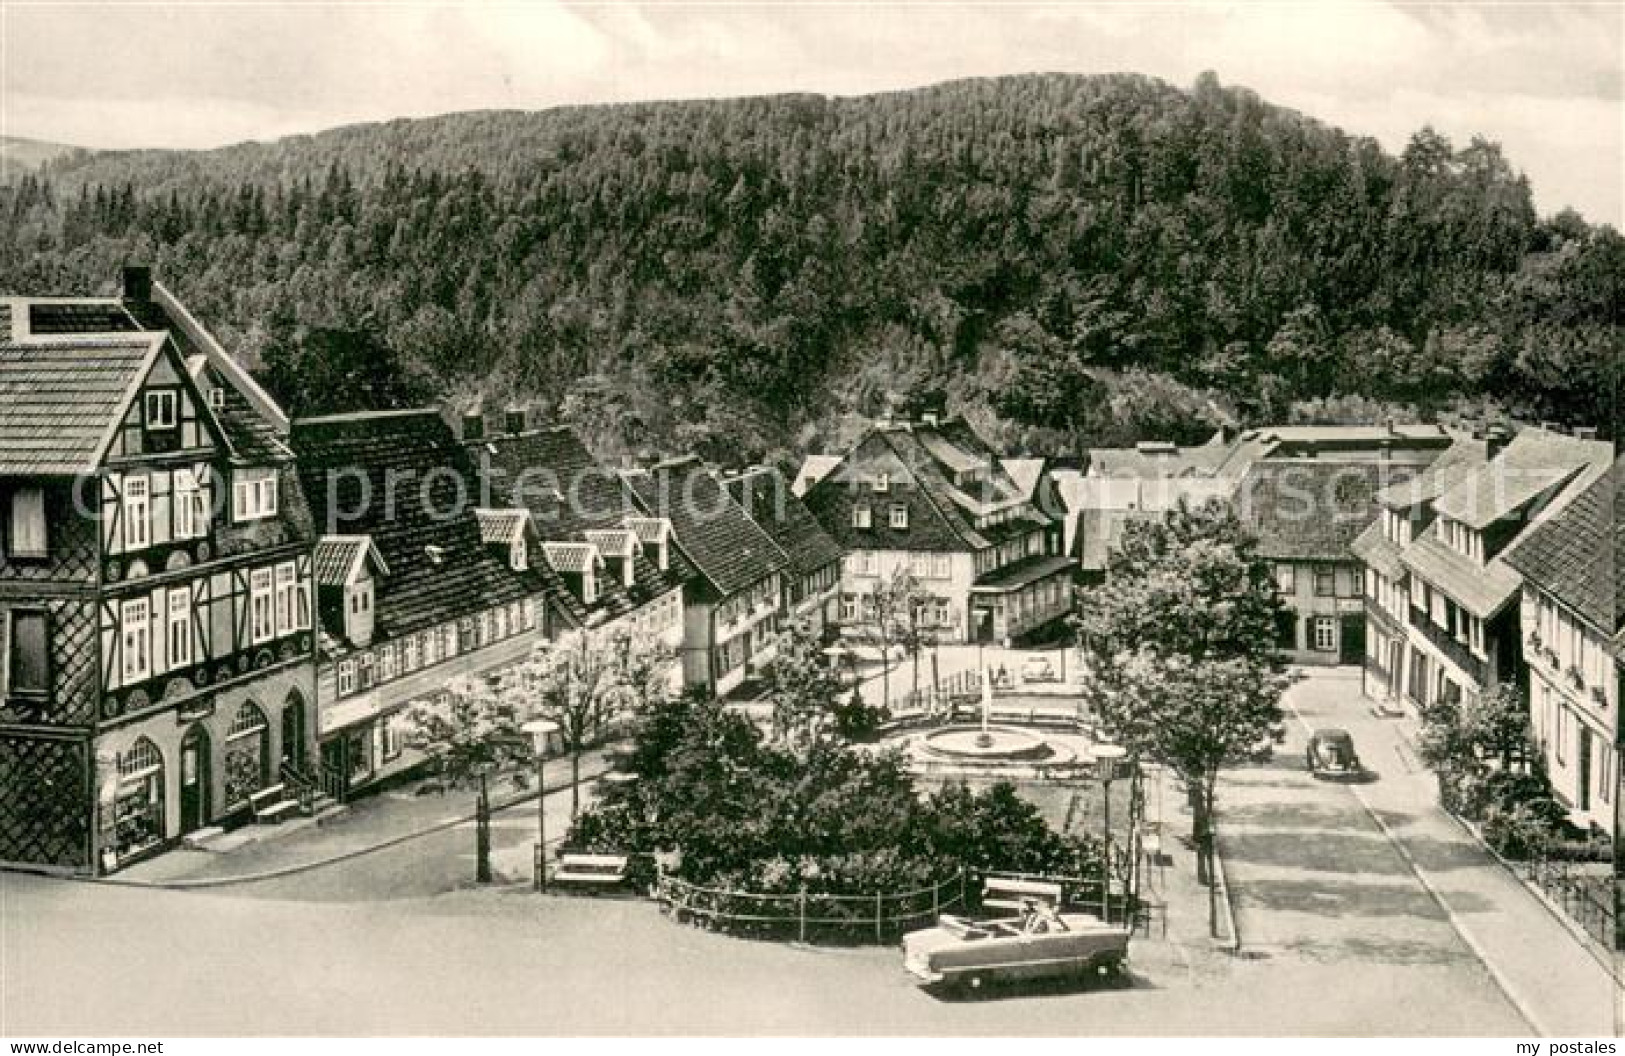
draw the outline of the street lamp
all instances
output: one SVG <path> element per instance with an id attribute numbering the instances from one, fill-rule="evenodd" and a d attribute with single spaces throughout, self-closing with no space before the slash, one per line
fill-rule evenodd
<path id="1" fill-rule="evenodd" d="M 534 888 L 538 893 L 546 890 L 545 780 L 544 763 L 549 737 L 561 729 L 560 724 L 550 719 L 536 718 L 524 723 L 521 729 L 532 738 L 537 776 L 537 814 L 538 836 L 534 867 Z"/>
<path id="2" fill-rule="evenodd" d="M 1108 743 L 1092 745 L 1088 752 L 1096 762 L 1098 775 L 1103 785 L 1103 873 L 1102 918 L 1109 920 L 1111 821 L 1111 786 L 1116 774 L 1117 765 L 1126 755 L 1126 749 L 1119 745 Z"/>
<path id="3" fill-rule="evenodd" d="M 487 781 L 488 775 L 496 769 L 495 763 L 487 761 L 474 764 L 471 769 L 478 779 L 476 806 L 476 883 L 490 883 L 492 879 L 490 856 L 491 847 L 490 826 L 490 806 Z"/>

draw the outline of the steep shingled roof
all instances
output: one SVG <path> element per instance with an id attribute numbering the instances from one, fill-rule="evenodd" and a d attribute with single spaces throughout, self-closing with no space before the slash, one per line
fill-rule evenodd
<path id="1" fill-rule="evenodd" d="M 478 479 L 462 448 L 435 411 L 427 410 L 332 416 L 295 421 L 291 435 L 300 477 L 320 524 L 331 533 L 370 535 L 391 572 L 377 590 L 376 621 L 382 637 L 394 637 L 541 593 L 556 605 L 564 587 L 550 570 L 528 575 L 515 571 L 486 548 L 474 510 L 468 503 Z"/>
<path id="2" fill-rule="evenodd" d="M 122 418 L 124 409 L 166 344 L 165 334 L 91 335 L 0 343 L 0 475 L 69 475 L 93 470 Z"/>
<path id="3" fill-rule="evenodd" d="M 1535 527 L 1507 556 L 1505 560 L 1536 585 L 1608 635 L 1625 645 L 1625 577 L 1620 574 L 1620 561 L 1625 552 L 1625 458 L 1621 459 L 1555 516 Z"/>
<path id="4" fill-rule="evenodd" d="M 648 470 L 630 474 L 626 477 L 647 513 L 671 519 L 678 547 L 720 594 L 725 597 L 741 592 L 769 576 L 790 569 L 789 557 L 728 493 L 716 476 L 694 456 L 660 463 Z"/>
<path id="5" fill-rule="evenodd" d="M 1612 462 L 1612 448 L 1607 442 L 1582 440 L 1540 429 L 1524 429 L 1493 459 L 1445 490 L 1435 501 L 1435 511 L 1479 530 L 1516 512 L 1547 491 L 1558 487 L 1589 469 Z"/>
<path id="6" fill-rule="evenodd" d="M 1265 459 L 1254 463 L 1242 481 L 1235 500 L 1242 519 L 1258 537 L 1260 555 L 1279 560 L 1352 561 L 1351 544 L 1381 513 L 1375 497 L 1382 488 L 1409 478 L 1417 468 L 1407 463 L 1366 460 L 1337 461 L 1318 457 L 1313 459 Z"/>
<path id="7" fill-rule="evenodd" d="M 807 576 L 841 560 L 842 550 L 798 497 L 793 494 L 790 485 L 778 471 L 769 467 L 755 467 L 727 481 L 728 492 L 787 554 L 796 575 Z"/>

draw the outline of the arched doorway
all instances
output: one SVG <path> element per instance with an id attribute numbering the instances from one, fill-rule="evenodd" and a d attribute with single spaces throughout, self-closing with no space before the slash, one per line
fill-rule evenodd
<path id="1" fill-rule="evenodd" d="M 230 812 L 247 805 L 253 794 L 270 785 L 269 725 L 263 710 L 252 701 L 247 701 L 238 709 L 226 734 L 223 762 L 226 810 Z"/>
<path id="2" fill-rule="evenodd" d="M 296 689 L 290 692 L 284 704 L 281 719 L 281 746 L 282 760 L 301 772 L 307 770 L 306 735 L 306 707 L 302 694 Z"/>
<path id="3" fill-rule="evenodd" d="M 149 739 L 142 737 L 117 758 L 118 778 L 113 804 L 113 829 L 109 845 L 119 861 L 161 844 L 165 840 L 164 765 L 160 749 Z"/>
<path id="4" fill-rule="evenodd" d="M 202 828 L 207 824 L 211 813 L 210 795 L 211 745 L 209 734 L 201 725 L 193 725 L 181 742 L 180 829 L 183 834 Z"/>

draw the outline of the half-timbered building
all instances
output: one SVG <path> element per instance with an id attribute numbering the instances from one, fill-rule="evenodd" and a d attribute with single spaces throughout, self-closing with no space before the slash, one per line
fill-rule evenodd
<path id="1" fill-rule="evenodd" d="M 310 520 L 292 470 L 285 415 L 217 342 L 145 268 L 129 268 L 119 298 L 6 299 L 0 302 L 0 645 L 0 860 L 80 873 L 107 872 L 223 825 L 281 818 L 301 804 L 290 780 L 311 751 L 314 634 Z"/>

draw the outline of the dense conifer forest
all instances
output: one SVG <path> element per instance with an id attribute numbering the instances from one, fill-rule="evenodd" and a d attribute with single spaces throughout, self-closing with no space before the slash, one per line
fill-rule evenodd
<path id="1" fill-rule="evenodd" d="M 1022 76 L 856 98 L 797 96 L 462 114 L 365 126 L 205 152 L 151 151 L 67 155 L 0 187 L 0 293 L 111 293 L 120 263 L 143 261 L 256 367 L 295 413 L 405 404 L 443 396 L 538 397 L 609 453 L 688 449 L 724 461 L 787 455 L 838 435 L 851 414 L 875 413 L 888 389 L 941 388 L 1007 445 L 1051 453 L 1148 437 L 1196 440 L 1225 420 L 1377 420 L 1391 413 L 1450 416 L 1497 408 L 1525 419 L 1596 425 L 1617 436 L 1625 295 L 1625 240 L 1569 211 L 1541 219 L 1513 162 L 1482 139 L 1456 145 L 1425 128 L 1397 155 L 1205 75 L 1188 91 L 1142 76 Z"/>

